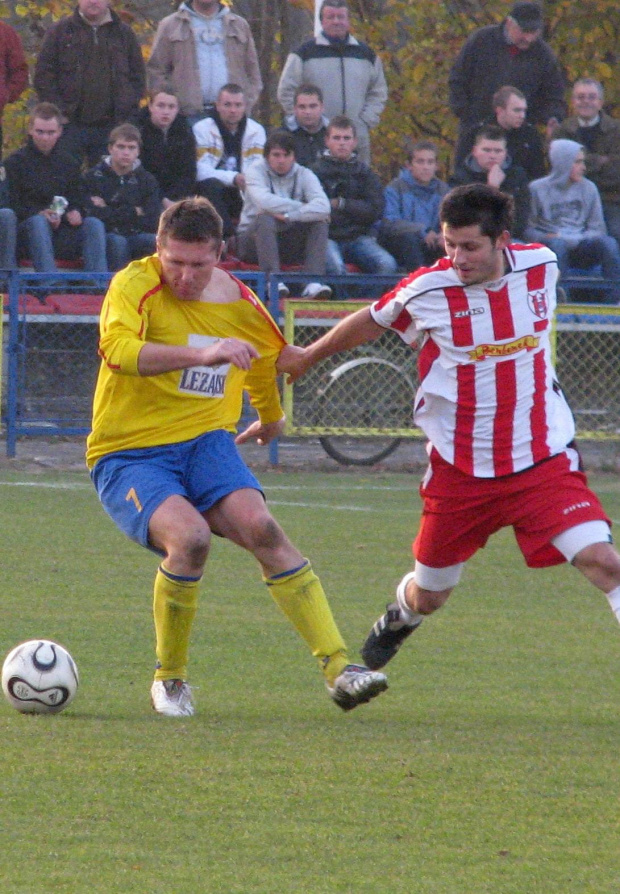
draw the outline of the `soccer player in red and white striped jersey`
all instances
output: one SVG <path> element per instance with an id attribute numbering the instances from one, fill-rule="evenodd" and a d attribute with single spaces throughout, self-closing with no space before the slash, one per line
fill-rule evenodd
<path id="1" fill-rule="evenodd" d="M 605 594 L 620 621 L 620 556 L 611 544 L 610 523 L 596 495 L 589 488 L 573 443 L 575 424 L 556 377 L 551 358 L 550 331 L 556 300 L 557 260 L 546 246 L 511 244 L 512 198 L 482 183 L 456 188 L 443 199 L 440 217 L 448 257 L 411 274 L 373 305 L 347 317 L 312 345 L 289 357 L 286 369 L 294 380 L 319 360 L 372 340 L 389 328 L 419 352 L 419 386 L 414 409 L 415 421 L 428 437 L 429 466 L 422 485 L 423 516 L 413 547 L 415 567 L 398 585 L 396 599 L 374 626 L 361 651 L 370 668 L 384 667 L 423 618 L 442 606 L 459 580 L 464 563 L 500 528 L 511 525 L 529 567 L 544 567 L 569 561 Z"/>

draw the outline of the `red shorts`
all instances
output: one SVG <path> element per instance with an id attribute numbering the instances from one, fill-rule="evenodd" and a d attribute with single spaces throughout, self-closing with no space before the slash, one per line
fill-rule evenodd
<path id="1" fill-rule="evenodd" d="M 597 497 L 589 488 L 585 474 L 575 468 L 578 453 L 570 449 L 519 473 L 498 478 L 478 478 L 465 474 L 447 462 L 433 448 L 429 472 L 419 490 L 424 503 L 420 528 L 412 546 L 415 559 L 432 568 L 443 568 L 465 561 L 486 544 L 489 536 L 503 527 L 512 526 L 519 546 L 529 567 L 546 567 L 564 562 L 565 558 L 550 542 L 555 536 L 577 525 L 594 520 L 603 520 L 612 526 Z"/>

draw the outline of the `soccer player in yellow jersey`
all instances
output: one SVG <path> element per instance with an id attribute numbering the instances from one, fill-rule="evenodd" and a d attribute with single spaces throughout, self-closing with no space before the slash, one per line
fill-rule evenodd
<path id="1" fill-rule="evenodd" d="M 197 607 L 198 590 L 213 533 L 227 538 L 255 555 L 270 593 L 319 661 L 331 697 L 345 711 L 370 700 L 388 687 L 385 675 L 348 662 L 346 647 L 336 625 L 318 577 L 269 512 L 257 480 L 244 463 L 235 445 L 253 439 L 264 445 L 282 433 L 284 420 L 276 379 L 278 358 L 289 350 L 277 326 L 256 296 L 233 276 L 217 267 L 222 243 L 222 221 L 206 199 L 190 198 L 171 205 L 160 218 L 156 255 L 133 262 L 114 277 L 103 305 L 100 324 L 101 366 L 95 393 L 93 425 L 87 448 L 87 462 L 101 502 L 118 527 L 132 539 L 162 556 L 153 587 L 157 666 L 150 696 L 155 711 L 168 716 L 188 716 L 194 712 L 190 687 L 186 682 L 190 634 Z M 245 389 L 260 418 L 235 438 Z"/>

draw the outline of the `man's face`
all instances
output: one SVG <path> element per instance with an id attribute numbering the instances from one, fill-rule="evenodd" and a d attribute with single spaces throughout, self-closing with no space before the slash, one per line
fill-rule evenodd
<path id="1" fill-rule="evenodd" d="M 38 150 L 46 156 L 51 153 L 62 133 L 62 127 L 57 118 L 48 119 L 36 118 L 35 116 L 28 132 Z"/>
<path id="2" fill-rule="evenodd" d="M 520 50 L 526 50 L 536 41 L 541 37 L 542 29 L 538 29 L 534 31 L 524 31 L 513 18 L 509 17 L 506 19 L 505 32 L 507 37 L 510 42 Z"/>
<path id="3" fill-rule="evenodd" d="M 139 145 L 136 141 L 120 139 L 114 143 L 109 145 L 110 161 L 112 167 L 115 172 L 120 175 L 125 175 L 131 171 L 139 155 L 140 149 Z"/>
<path id="4" fill-rule="evenodd" d="M 334 128 L 329 130 L 325 138 L 325 144 L 331 156 L 339 160 L 349 160 L 357 145 L 357 140 L 351 128 Z"/>
<path id="5" fill-rule="evenodd" d="M 344 40 L 348 34 L 350 25 L 349 20 L 349 13 L 347 7 L 337 7 L 325 6 L 322 11 L 320 20 L 322 29 L 326 36 L 332 39 Z"/>
<path id="6" fill-rule="evenodd" d="M 447 254 L 460 281 L 465 285 L 481 284 L 499 279 L 504 271 L 504 261 L 503 250 L 509 242 L 509 235 L 507 230 L 495 241 L 482 233 L 479 224 L 454 229 L 444 222 L 442 229 Z"/>
<path id="7" fill-rule="evenodd" d="M 572 182 L 578 182 L 584 178 L 586 165 L 585 160 L 585 155 L 583 151 L 579 151 L 574 160 L 569 176 L 569 180 Z"/>
<path id="8" fill-rule="evenodd" d="M 410 172 L 415 180 L 425 185 L 429 184 L 436 174 L 437 166 L 437 159 L 435 153 L 430 150 L 418 150 L 414 152 L 412 160 L 405 165 Z"/>
<path id="9" fill-rule="evenodd" d="M 161 91 L 149 103 L 149 108 L 150 118 L 153 125 L 163 130 L 168 129 L 175 119 L 179 110 L 179 103 L 176 97 Z"/>
<path id="10" fill-rule="evenodd" d="M 283 149 L 275 146 L 268 154 L 266 158 L 267 163 L 273 172 L 280 176 L 288 174 L 295 162 L 295 156 L 294 152 L 287 152 Z"/>
<path id="11" fill-rule="evenodd" d="M 192 5 L 195 11 L 203 15 L 207 15 L 208 16 L 214 14 L 217 10 L 219 6 L 219 0 L 193 0 Z"/>
<path id="12" fill-rule="evenodd" d="M 294 110 L 294 115 L 297 122 L 301 127 L 309 131 L 315 131 L 320 129 L 321 125 L 324 106 L 317 96 L 312 94 L 300 94 L 295 101 Z"/>
<path id="13" fill-rule="evenodd" d="M 221 119 L 227 127 L 232 129 L 237 126 L 244 116 L 246 109 L 246 102 L 243 93 L 230 93 L 227 91 L 222 91 L 215 103 L 217 111 Z"/>
<path id="14" fill-rule="evenodd" d="M 577 84 L 574 88 L 572 94 L 572 106 L 576 115 L 584 120 L 588 121 L 595 118 L 601 110 L 603 105 L 603 99 L 595 85 L 587 84 Z"/>
<path id="15" fill-rule="evenodd" d="M 80 12 L 85 19 L 92 24 L 96 24 L 101 21 L 106 17 L 110 4 L 110 0 L 78 0 L 78 7 Z"/>
<path id="16" fill-rule="evenodd" d="M 200 299 L 211 278 L 214 269 L 220 259 L 221 245 L 214 240 L 198 242 L 188 242 L 166 236 L 162 241 L 158 239 L 157 250 L 162 266 L 163 279 L 179 300 L 196 301 Z"/>
<path id="17" fill-rule="evenodd" d="M 508 98 L 505 108 L 497 107 L 495 111 L 498 125 L 507 130 L 512 129 L 516 129 L 522 126 L 525 120 L 527 111 L 527 101 L 512 93 Z"/>
<path id="18" fill-rule="evenodd" d="M 499 140 L 494 140 L 482 138 L 473 146 L 472 155 L 483 171 L 489 172 L 493 166 L 497 164 L 502 165 L 506 158 L 507 153 L 505 141 Z"/>

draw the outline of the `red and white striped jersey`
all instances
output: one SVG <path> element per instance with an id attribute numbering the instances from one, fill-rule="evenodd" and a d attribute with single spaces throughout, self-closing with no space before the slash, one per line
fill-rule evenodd
<path id="1" fill-rule="evenodd" d="M 372 316 L 379 325 L 395 330 L 405 342 L 414 348 L 421 337 L 418 362 L 420 385 L 415 402 L 414 419 L 444 459 L 469 475 L 486 478 L 516 473 L 564 450 L 573 438 L 575 430 L 573 417 L 556 379 L 550 352 L 551 325 L 556 303 L 557 261 L 553 252 L 541 245 L 510 245 L 505 251 L 507 273 L 496 281 L 464 287 L 447 257 L 410 275 L 371 307 Z"/>

